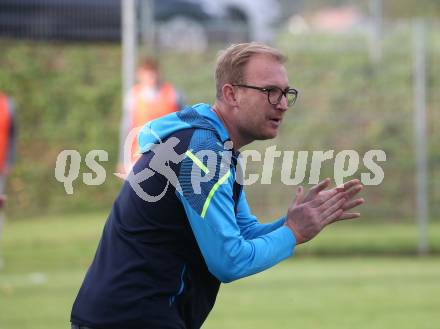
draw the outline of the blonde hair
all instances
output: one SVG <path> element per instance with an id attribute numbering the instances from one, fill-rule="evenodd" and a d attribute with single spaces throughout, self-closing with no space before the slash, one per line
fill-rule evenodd
<path id="1" fill-rule="evenodd" d="M 222 99 L 222 87 L 226 84 L 237 84 L 244 83 L 244 68 L 252 56 L 259 55 L 267 55 L 282 63 L 286 62 L 286 57 L 278 50 L 262 43 L 254 42 L 249 43 L 233 44 L 218 55 L 215 73 L 216 95 L 217 99 Z"/>

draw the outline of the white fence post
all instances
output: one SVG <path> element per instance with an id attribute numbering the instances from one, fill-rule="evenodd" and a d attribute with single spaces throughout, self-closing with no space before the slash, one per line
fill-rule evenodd
<path id="1" fill-rule="evenodd" d="M 370 46 L 370 55 L 372 60 L 377 63 L 381 61 L 382 57 L 382 45 L 383 23 L 383 0 L 370 0 L 369 4 L 371 16 Z"/>
<path id="2" fill-rule="evenodd" d="M 429 213 L 428 204 L 429 200 L 428 189 L 428 165 L 427 142 L 426 105 L 426 35 L 424 22 L 418 20 L 413 22 L 414 54 L 414 70 L 413 74 L 414 78 L 414 117 L 415 139 L 416 169 L 416 216 L 419 229 L 419 235 L 418 252 L 423 255 L 429 253 L 428 230 L 428 219 Z"/>
<path id="3" fill-rule="evenodd" d="M 123 82 L 122 87 L 122 98 L 124 104 L 124 98 L 135 83 L 135 71 L 137 54 L 137 49 L 136 45 L 137 41 L 137 29 L 136 4 L 136 0 L 121 0 L 122 14 L 122 78 Z"/>

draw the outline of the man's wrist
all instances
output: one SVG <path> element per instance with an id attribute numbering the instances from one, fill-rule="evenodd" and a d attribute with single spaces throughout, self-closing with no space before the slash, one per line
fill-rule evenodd
<path id="1" fill-rule="evenodd" d="M 289 224 L 288 220 L 286 219 L 284 226 L 288 227 L 291 231 L 294 236 L 296 241 L 296 245 L 301 244 L 303 241 L 303 237 L 302 239 L 301 235 L 296 232 L 295 232 L 294 228 L 290 225 Z"/>

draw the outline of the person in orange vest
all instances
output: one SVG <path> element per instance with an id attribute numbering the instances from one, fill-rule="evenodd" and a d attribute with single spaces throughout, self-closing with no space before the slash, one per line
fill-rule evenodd
<path id="1" fill-rule="evenodd" d="M 8 97 L 0 91 L 0 239 L 2 234 L 3 226 L 5 219 L 4 206 L 6 199 L 5 189 L 6 185 L 6 179 L 9 174 L 15 158 L 16 134 L 16 129 L 13 103 L 11 98 Z M 0 257 L 0 269 L 3 265 L 3 261 Z"/>
<path id="2" fill-rule="evenodd" d="M 147 122 L 177 111 L 181 109 L 184 105 L 182 96 L 170 83 L 164 82 L 161 79 L 158 61 L 150 58 L 145 58 L 138 67 L 137 72 L 137 78 L 138 82 L 131 90 L 124 100 L 124 107 L 120 130 L 120 141 L 119 152 L 118 169 L 120 173 L 125 173 L 127 170 L 124 160 L 124 151 L 127 138 L 133 142 L 130 142 L 131 150 L 130 168 L 140 156 L 138 151 L 137 134 L 134 129 L 140 128 Z"/>

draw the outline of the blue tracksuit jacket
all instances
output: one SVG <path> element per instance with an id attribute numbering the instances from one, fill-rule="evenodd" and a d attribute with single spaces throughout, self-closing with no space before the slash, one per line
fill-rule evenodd
<path id="1" fill-rule="evenodd" d="M 139 135 L 139 143 L 143 153 L 124 184 L 114 204 L 105 226 L 95 257 L 86 275 L 72 309 L 71 322 L 99 329 L 200 328 L 213 306 L 221 282 L 229 282 L 265 270 L 292 255 L 296 240 L 289 228 L 283 226 L 285 217 L 268 224 L 260 224 L 251 213 L 243 190 L 235 177 L 240 173 L 237 164 L 238 153 L 231 149 L 227 131 L 211 107 L 206 104 L 199 104 L 148 123 Z"/>

